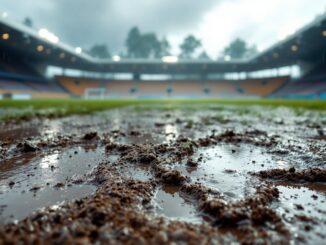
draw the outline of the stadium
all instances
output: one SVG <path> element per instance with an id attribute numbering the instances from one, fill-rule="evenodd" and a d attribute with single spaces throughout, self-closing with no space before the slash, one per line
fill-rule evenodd
<path id="1" fill-rule="evenodd" d="M 272 244 L 325 244 L 326 233 L 326 12 L 317 16 L 310 22 L 264 49 L 241 57 L 224 52 L 218 59 L 209 58 L 207 54 L 194 58 L 190 55 L 176 55 L 171 52 L 160 52 L 142 58 L 135 50 L 132 56 L 126 54 L 101 56 L 106 50 L 100 50 L 97 55 L 83 48 L 64 42 L 46 28 L 34 28 L 29 19 L 24 23 L 8 18 L 7 13 L 1 12 L 0 20 L 0 244 Z M 152 33 L 144 33 L 145 37 L 153 37 Z M 128 33 L 136 33 L 139 29 L 135 28 Z"/>
<path id="2" fill-rule="evenodd" d="M 325 99 L 325 68 L 326 50 L 325 46 L 326 30 L 326 15 L 324 14 L 295 33 L 263 52 L 247 60 L 217 62 L 217 61 L 198 60 L 194 61 L 175 59 L 178 57 L 169 56 L 156 60 L 122 60 L 118 55 L 109 60 L 98 60 L 67 44 L 53 42 L 51 33 L 44 29 L 36 31 L 17 23 L 13 23 L 5 19 L 1 18 L 1 54 L 2 58 L 0 90 L 2 97 L 25 98 L 93 98 L 149 98 L 272 98 L 298 98 Z M 45 78 L 48 66 L 53 66 L 60 70 L 58 75 L 50 79 Z M 71 70 L 80 75 L 74 76 L 63 75 Z M 128 77 L 129 79 L 119 79 L 119 77 Z M 165 80 L 158 80 L 163 76 Z"/>

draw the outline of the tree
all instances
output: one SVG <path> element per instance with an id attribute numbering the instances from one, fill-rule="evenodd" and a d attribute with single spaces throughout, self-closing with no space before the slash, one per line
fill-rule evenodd
<path id="1" fill-rule="evenodd" d="M 160 58 L 168 54 L 170 49 L 170 44 L 166 38 L 159 40 L 156 34 L 152 32 L 148 33 L 141 33 L 138 27 L 133 27 L 129 32 L 126 40 L 127 54 L 128 58 Z"/>
<path id="2" fill-rule="evenodd" d="M 252 47 L 248 47 L 244 56 L 246 58 L 250 58 L 258 53 L 257 46 L 255 45 L 250 46 Z"/>
<path id="3" fill-rule="evenodd" d="M 211 60 L 211 59 L 207 53 L 206 51 L 203 51 L 199 54 L 198 59 L 203 60 Z"/>
<path id="4" fill-rule="evenodd" d="M 158 58 L 161 52 L 161 46 L 160 42 L 157 37 L 155 33 L 146 33 L 142 35 L 141 34 L 140 51 L 141 58 L 154 58 L 152 57 Z"/>
<path id="5" fill-rule="evenodd" d="M 96 57 L 102 59 L 110 58 L 110 53 L 106 44 L 97 44 L 93 46 L 89 51 L 89 52 L 91 56 Z"/>
<path id="6" fill-rule="evenodd" d="M 194 36 L 192 35 L 190 35 L 186 37 L 183 42 L 180 46 L 181 52 L 180 57 L 183 58 L 188 58 L 186 59 L 192 58 L 193 55 L 196 50 L 200 47 L 201 47 L 201 41 Z"/>
<path id="7" fill-rule="evenodd" d="M 130 58 L 140 58 L 140 50 L 139 50 L 141 42 L 141 35 L 139 30 L 138 27 L 134 27 L 129 31 L 126 42 L 127 50 L 127 56 Z"/>
<path id="8" fill-rule="evenodd" d="M 24 25 L 31 28 L 33 27 L 33 22 L 31 18 L 27 17 L 26 17 L 23 22 Z"/>
<path id="9" fill-rule="evenodd" d="M 236 38 L 235 40 L 230 43 L 230 45 L 225 48 L 223 53 L 224 55 L 224 57 L 229 57 L 232 59 L 239 59 L 244 58 L 245 55 L 247 50 L 247 45 L 245 41 L 239 38 Z"/>
<path id="10" fill-rule="evenodd" d="M 160 57 L 166 56 L 170 55 L 171 46 L 168 40 L 165 37 L 161 40 L 160 45 Z"/>

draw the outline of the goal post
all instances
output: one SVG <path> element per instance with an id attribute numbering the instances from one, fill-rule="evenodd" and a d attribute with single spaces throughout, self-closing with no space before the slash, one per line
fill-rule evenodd
<path id="1" fill-rule="evenodd" d="M 107 92 L 105 88 L 87 88 L 86 90 L 85 88 L 84 97 L 86 99 L 105 99 L 106 97 Z"/>

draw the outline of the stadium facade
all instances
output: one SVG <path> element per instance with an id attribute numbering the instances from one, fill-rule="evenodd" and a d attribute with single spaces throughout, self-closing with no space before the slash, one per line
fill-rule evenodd
<path id="1" fill-rule="evenodd" d="M 326 12 L 295 33 L 266 50 L 247 60 L 212 61 L 208 60 L 178 60 L 173 57 L 166 57 L 161 60 L 126 60 L 116 56 L 109 60 L 99 60 L 83 52 L 80 48 L 76 48 L 60 42 L 56 36 L 45 29 L 37 31 L 4 18 L 0 18 L 0 98 L 62 98 L 75 97 L 98 98 L 218 98 L 225 97 L 229 98 L 240 97 L 249 98 L 258 97 L 297 98 L 315 98 L 326 99 Z M 51 71 L 57 71 L 53 77 L 48 76 Z"/>

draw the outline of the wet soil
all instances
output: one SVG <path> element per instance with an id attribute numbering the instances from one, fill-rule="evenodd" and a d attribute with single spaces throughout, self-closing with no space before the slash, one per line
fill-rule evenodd
<path id="1" fill-rule="evenodd" d="M 58 119 L 35 118 L 31 120 L 8 124 L 0 129 L 0 243 L 48 243 L 81 244 L 89 243 L 130 244 L 183 243 L 194 244 L 323 244 L 326 232 L 326 143 L 320 132 L 326 130 L 326 112 L 298 111 L 286 108 L 219 106 L 196 106 L 177 108 L 145 106 L 111 110 L 87 116 L 74 116 Z"/>

